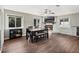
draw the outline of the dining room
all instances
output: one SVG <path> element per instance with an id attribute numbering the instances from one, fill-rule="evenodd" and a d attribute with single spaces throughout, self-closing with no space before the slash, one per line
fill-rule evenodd
<path id="1" fill-rule="evenodd" d="M 79 6 L 65 5 L 41 5 L 43 6 L 37 5 L 32 5 L 16 6 L 8 5 L 10 6 L 5 5 L 4 8 L 4 19 L 5 17 L 4 22 L 4 42 L 2 52 L 5 53 L 44 53 L 42 52 L 47 53 L 70 53 L 79 52 L 79 47 L 78 49 L 79 41 L 79 36 L 77 35 L 78 33 L 77 34 L 79 23 L 79 13 L 78 9 L 79 11 Z"/>

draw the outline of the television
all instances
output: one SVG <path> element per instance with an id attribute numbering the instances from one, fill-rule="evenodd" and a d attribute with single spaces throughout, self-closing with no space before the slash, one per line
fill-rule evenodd
<path id="1" fill-rule="evenodd" d="M 53 23 L 55 19 L 55 17 L 53 16 L 49 16 L 45 18 L 45 23 Z"/>

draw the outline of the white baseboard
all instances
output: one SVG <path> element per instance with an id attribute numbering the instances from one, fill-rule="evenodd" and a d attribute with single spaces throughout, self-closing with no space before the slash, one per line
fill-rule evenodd
<path id="1" fill-rule="evenodd" d="M 60 34 L 70 35 L 69 36 L 79 37 L 79 36 L 69 34 L 61 33 Z"/>
<path id="2" fill-rule="evenodd" d="M 10 37 L 5 37 L 4 40 L 8 40 L 9 38 Z"/>

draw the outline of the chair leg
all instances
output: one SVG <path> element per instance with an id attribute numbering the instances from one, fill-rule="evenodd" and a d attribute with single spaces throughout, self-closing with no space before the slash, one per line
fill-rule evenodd
<path id="1" fill-rule="evenodd" d="M 30 37 L 28 37 L 28 43 L 30 43 Z"/>

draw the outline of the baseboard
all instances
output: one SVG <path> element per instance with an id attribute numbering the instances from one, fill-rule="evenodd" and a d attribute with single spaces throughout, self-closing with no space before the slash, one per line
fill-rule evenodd
<path id="1" fill-rule="evenodd" d="M 68 34 L 62 33 L 58 33 L 61 34 L 70 36 L 79 37 L 79 36 Z"/>
<path id="2" fill-rule="evenodd" d="M 10 37 L 5 37 L 4 40 L 8 40 L 9 38 Z"/>

